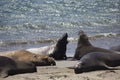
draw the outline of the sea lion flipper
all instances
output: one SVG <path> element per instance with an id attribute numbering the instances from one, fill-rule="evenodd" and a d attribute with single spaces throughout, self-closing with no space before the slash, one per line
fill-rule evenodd
<path id="1" fill-rule="evenodd" d="M 106 63 L 101 63 L 101 65 L 110 70 L 120 70 L 120 68 L 116 67 L 112 67 L 105 64 Z"/>
<path id="2" fill-rule="evenodd" d="M 0 77 L 4 78 L 7 77 L 8 77 L 8 72 L 7 71 L 3 71 L 0 73 Z"/>
<path id="3" fill-rule="evenodd" d="M 108 68 L 110 70 L 120 70 L 120 68 L 116 67 L 105 66 L 107 67 L 105 68 Z"/>

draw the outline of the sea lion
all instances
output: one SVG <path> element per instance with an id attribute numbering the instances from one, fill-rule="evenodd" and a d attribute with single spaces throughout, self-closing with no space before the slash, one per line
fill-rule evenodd
<path id="1" fill-rule="evenodd" d="M 52 54 L 49 55 L 49 56 L 54 58 L 56 60 L 63 60 L 67 59 L 66 52 L 67 45 L 68 43 L 67 39 L 68 35 L 66 32 L 57 42 L 57 43 Z"/>
<path id="2" fill-rule="evenodd" d="M 75 49 L 75 53 L 73 59 L 79 59 L 86 54 L 92 52 L 103 52 L 114 53 L 118 53 L 118 52 L 106 49 L 93 46 L 89 41 L 88 36 L 82 31 L 81 32 L 80 30 L 79 37 L 76 50 Z"/>
<path id="3" fill-rule="evenodd" d="M 0 57 L 0 77 L 3 77 L 4 78 L 9 76 L 10 75 L 18 74 L 23 73 L 29 73 L 36 72 L 36 67 L 33 63 L 29 62 L 27 62 L 17 61 L 7 57 L 1 56 Z"/>
<path id="4" fill-rule="evenodd" d="M 117 68 L 115 67 L 120 65 L 120 54 L 109 53 L 103 52 L 92 52 L 90 53 L 89 53 L 83 56 L 76 65 L 75 64 L 74 70 L 76 74 L 84 72 L 92 71 L 97 70 L 112 69 L 120 69 L 120 68 Z"/>
<path id="5" fill-rule="evenodd" d="M 60 37 L 56 44 L 54 44 L 50 46 L 46 46 L 38 48 L 34 48 L 26 49 L 27 51 L 37 54 L 45 55 L 51 57 L 52 57 L 57 60 L 60 60 L 67 59 L 66 52 L 67 45 L 68 41 L 67 42 L 68 34 L 67 33 L 63 34 L 63 36 L 61 38 Z"/>
<path id="6" fill-rule="evenodd" d="M 10 58 L 13 59 L 20 61 L 32 62 L 33 63 L 37 66 L 42 66 L 55 65 L 56 64 L 54 59 L 50 57 L 42 55 L 32 53 L 28 51 L 24 50 L 16 50 L 12 51 L 2 52 L 1 51 L 0 56 L 5 56 Z"/>
<path id="7" fill-rule="evenodd" d="M 114 46 L 110 48 L 110 50 L 119 51 L 120 53 L 120 45 L 116 46 Z"/>
<path id="8" fill-rule="evenodd" d="M 54 45 L 49 45 L 37 48 L 30 48 L 25 50 L 28 51 L 32 53 L 43 55 L 48 56 L 52 53 L 53 53 L 54 47 L 55 49 L 56 44 L 52 44 Z"/>

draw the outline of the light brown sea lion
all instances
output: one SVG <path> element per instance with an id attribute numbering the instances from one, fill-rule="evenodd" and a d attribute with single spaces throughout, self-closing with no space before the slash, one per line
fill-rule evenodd
<path id="1" fill-rule="evenodd" d="M 82 31 L 80 31 L 79 36 L 79 37 L 76 50 L 74 55 L 74 59 L 79 59 L 86 54 L 92 52 L 103 52 L 114 53 L 118 53 L 118 52 L 106 49 L 93 46 L 89 41 L 88 36 Z"/>
<path id="2" fill-rule="evenodd" d="M 113 69 L 112 70 L 116 69 L 120 69 L 120 68 L 115 67 L 118 66 L 120 66 L 120 54 L 113 53 L 101 52 L 93 52 L 89 53 L 85 55 L 80 59 L 76 65 L 75 64 L 74 70 L 77 75 L 79 73 L 91 71 L 98 70 L 111 69 L 109 70 Z"/>
<path id="3" fill-rule="evenodd" d="M 33 63 L 29 62 L 17 61 L 10 58 L 4 56 L 0 56 L 0 77 L 3 77 L 4 78 L 9 76 L 10 75 L 18 74 L 23 73 L 29 73 L 36 72 L 36 67 Z"/>
<path id="4" fill-rule="evenodd" d="M 20 61 L 32 62 L 33 63 L 37 66 L 42 66 L 55 65 L 56 64 L 53 58 L 51 58 L 47 56 L 36 54 L 30 52 L 25 50 L 16 50 L 12 51 L 2 52 L 1 51 L 0 56 L 5 56 L 10 58 L 13 59 Z"/>

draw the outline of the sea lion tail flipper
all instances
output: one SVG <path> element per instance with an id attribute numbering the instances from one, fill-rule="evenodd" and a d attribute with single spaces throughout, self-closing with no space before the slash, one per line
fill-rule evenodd
<path id="1" fill-rule="evenodd" d="M 120 67 L 113 67 L 109 66 L 104 63 L 101 64 L 106 68 L 110 70 L 120 70 Z"/>
<path id="2" fill-rule="evenodd" d="M 114 67 L 106 66 L 106 68 L 108 68 L 110 70 L 120 70 L 120 67 Z"/>

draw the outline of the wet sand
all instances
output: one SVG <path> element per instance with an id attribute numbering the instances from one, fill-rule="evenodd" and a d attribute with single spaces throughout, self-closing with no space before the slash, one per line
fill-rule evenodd
<path id="1" fill-rule="evenodd" d="M 67 67 L 73 66 L 77 61 L 56 61 L 56 66 L 49 66 L 37 67 L 37 72 L 33 73 L 18 74 L 16 75 L 10 76 L 6 78 L 0 78 L 0 80 L 120 80 L 120 70 L 105 70 L 95 71 L 87 72 L 79 74 L 75 74 L 73 69 L 68 69 Z"/>

